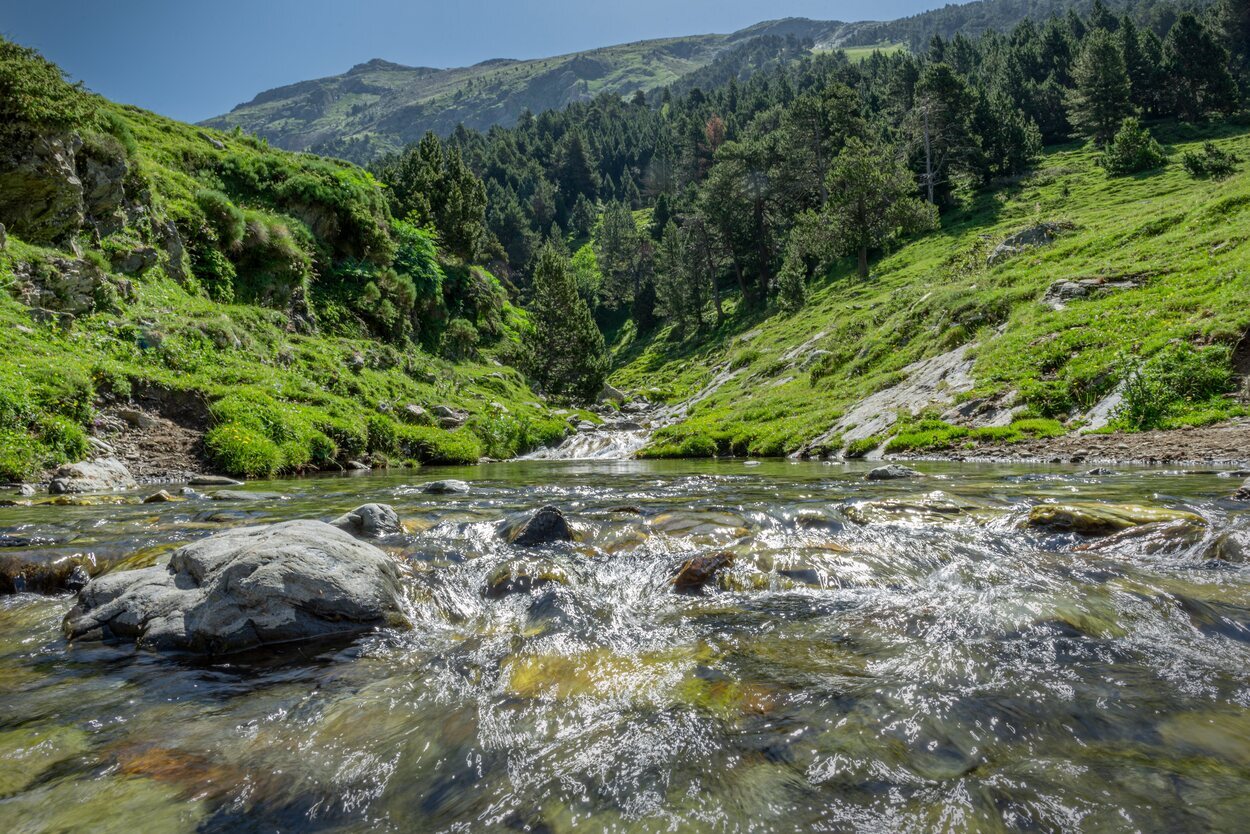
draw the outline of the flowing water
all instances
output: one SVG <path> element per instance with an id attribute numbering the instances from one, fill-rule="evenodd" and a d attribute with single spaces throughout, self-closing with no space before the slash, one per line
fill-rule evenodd
<path id="1" fill-rule="evenodd" d="M 67 646 L 59 633 L 70 595 L 0 597 L 0 831 L 316 831 L 1234 831 L 1250 820 L 1250 569 L 1239 562 L 1247 520 L 1226 496 L 1237 482 L 1212 474 L 1134 470 L 1094 478 L 1056 467 L 928 465 L 923 481 L 867 483 L 863 467 L 781 462 L 528 462 L 452 470 L 249 484 L 290 498 L 228 504 L 195 500 L 170 505 L 0 508 L 0 529 L 58 531 L 45 546 L 52 555 L 137 553 L 140 565 L 177 543 L 228 525 L 297 517 L 329 518 L 368 500 L 394 504 L 412 532 L 387 547 L 411 568 L 407 586 L 415 628 L 282 658 L 194 662 L 100 644 Z M 1104 540 L 1049 534 L 1020 525 L 1033 504 L 1056 500 L 1128 502 L 1192 510 L 1204 518 Z M 579 531 L 579 543 L 520 553 L 499 538 L 500 520 L 548 504 L 563 507 Z M 733 551 L 735 563 L 699 594 L 674 594 L 670 575 L 689 555 Z M 489 582 L 520 559 L 541 583 L 498 598 L 483 593 Z M 430 477 L 462 477 L 474 487 L 467 495 L 430 496 L 413 488 Z"/>

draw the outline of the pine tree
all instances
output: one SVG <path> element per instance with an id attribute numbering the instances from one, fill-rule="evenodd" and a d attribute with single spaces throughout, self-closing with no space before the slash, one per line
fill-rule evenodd
<path id="1" fill-rule="evenodd" d="M 539 254 L 534 276 L 534 297 L 530 307 L 531 327 L 527 340 L 530 356 L 530 373 L 536 383 L 547 396 L 585 402 L 592 401 L 599 393 L 606 377 L 608 362 L 603 337 L 594 321 L 589 308 L 578 292 L 577 285 L 563 255 L 552 244 L 546 244 Z"/>
<path id="2" fill-rule="evenodd" d="M 1081 134 L 1102 146 L 1111 140 L 1124 118 L 1132 114 L 1132 106 L 1130 101 L 1131 87 L 1124 60 L 1111 35 L 1101 29 L 1092 29 L 1085 41 L 1073 72 L 1076 88 L 1069 99 L 1069 115 L 1073 124 Z"/>
<path id="3" fill-rule="evenodd" d="M 1214 19 L 1223 44 L 1230 54 L 1230 69 L 1241 88 L 1243 94 L 1250 94 L 1250 4 L 1242 0 L 1220 0 L 1215 10 Z"/>
<path id="4" fill-rule="evenodd" d="M 659 241 L 672 217 L 668 195 L 662 193 L 657 199 L 652 214 L 649 230 L 653 239 Z"/>
<path id="5" fill-rule="evenodd" d="M 831 197 L 826 215 L 828 225 L 835 229 L 839 251 L 858 256 L 858 273 L 861 278 L 868 276 L 868 259 L 870 251 L 879 249 L 899 236 L 929 229 L 936 225 L 937 209 L 912 196 L 915 190 L 914 178 L 901 160 L 880 146 L 870 146 L 853 137 L 838 159 L 828 179 Z"/>
<path id="6" fill-rule="evenodd" d="M 1199 121 L 1210 114 L 1231 112 L 1236 106 L 1238 97 L 1236 85 L 1228 69 L 1229 60 L 1228 53 L 1207 28 L 1191 13 L 1186 12 L 1180 16 L 1168 35 L 1164 45 L 1164 66 L 1175 115 L 1187 121 Z"/>
<path id="7" fill-rule="evenodd" d="M 1149 63 L 1143 47 L 1141 34 L 1130 16 L 1125 15 L 1121 20 L 1116 36 L 1116 42 L 1123 58 L 1130 83 L 1130 100 L 1134 107 L 1140 111 L 1148 110 L 1154 92 L 1153 85 L 1157 80 L 1154 74 L 1155 67 Z"/>
<path id="8" fill-rule="evenodd" d="M 558 182 L 561 198 L 567 210 L 571 210 L 578 196 L 597 197 L 598 179 L 595 165 L 592 161 L 584 140 L 580 133 L 574 132 L 566 141 L 562 150 L 558 175 Z"/>

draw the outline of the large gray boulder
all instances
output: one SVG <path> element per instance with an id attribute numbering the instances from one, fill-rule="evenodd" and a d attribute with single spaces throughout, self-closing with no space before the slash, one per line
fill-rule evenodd
<path id="1" fill-rule="evenodd" d="M 324 522 L 303 520 L 229 530 L 178 549 L 165 566 L 106 574 L 89 582 L 65 619 L 64 628 L 68 640 L 125 640 L 148 648 L 216 655 L 293 643 L 349 637 L 380 627 L 407 627 L 397 563 L 380 550 Z"/>
<path id="2" fill-rule="evenodd" d="M 127 467 L 121 461 L 110 458 L 103 458 L 62 466 L 55 472 L 49 486 L 49 491 L 54 494 L 97 492 L 109 492 L 136 488 L 137 484 Z"/>
<path id="3" fill-rule="evenodd" d="M 354 536 L 362 538 L 381 538 L 399 534 L 403 532 L 401 520 L 391 505 L 371 503 L 359 507 L 330 522 L 331 525 Z"/>

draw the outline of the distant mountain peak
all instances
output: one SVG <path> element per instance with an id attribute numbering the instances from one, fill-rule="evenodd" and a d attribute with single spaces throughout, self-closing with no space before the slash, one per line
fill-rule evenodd
<path id="1" fill-rule="evenodd" d="M 374 58 L 366 62 L 355 65 L 345 74 L 349 75 L 375 71 L 397 71 L 424 70 L 437 71 L 432 68 L 408 66 L 378 58 Z"/>

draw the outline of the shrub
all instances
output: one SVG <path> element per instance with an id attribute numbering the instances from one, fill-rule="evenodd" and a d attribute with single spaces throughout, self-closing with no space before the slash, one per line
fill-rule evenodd
<path id="1" fill-rule="evenodd" d="M 62 133 L 79 127 L 94 108 L 94 103 L 80 86 L 67 83 L 60 68 L 45 59 L 35 51 L 0 38 L 0 139 L 15 143 L 41 133 Z"/>
<path id="2" fill-rule="evenodd" d="M 442 343 L 442 352 L 445 357 L 452 360 L 469 360 L 476 357 L 477 349 L 480 339 L 479 333 L 472 323 L 462 318 L 456 318 L 449 323 L 443 334 Z"/>
<path id="3" fill-rule="evenodd" d="M 21 481 L 39 468 L 41 458 L 36 440 L 25 431 L 18 429 L 0 429 L 0 479 L 8 481 Z"/>
<path id="4" fill-rule="evenodd" d="M 258 431 L 237 424 L 231 423 L 215 427 L 206 434 L 204 442 L 209 459 L 222 471 L 231 475 L 247 477 L 268 477 L 280 471 L 284 463 L 282 452 L 276 444 Z"/>
<path id="5" fill-rule="evenodd" d="M 399 451 L 405 457 L 426 464 L 462 465 L 476 463 L 482 455 L 482 444 L 474 434 L 466 430 L 446 431 L 441 429 L 418 426 L 396 426 Z"/>
<path id="6" fill-rule="evenodd" d="M 210 189 L 202 189 L 195 194 L 196 202 L 222 246 L 226 248 L 233 248 L 243 241 L 246 230 L 245 213 L 222 192 Z"/>
<path id="7" fill-rule="evenodd" d="M 1134 430 L 1145 430 L 1167 427 L 1168 419 L 1178 412 L 1209 404 L 1232 390 L 1234 381 L 1230 349 L 1225 346 L 1212 346 L 1198 350 L 1187 344 L 1181 343 L 1167 346 L 1148 361 L 1130 369 L 1126 375 L 1123 401 L 1114 418 L 1115 425 Z"/>
<path id="8" fill-rule="evenodd" d="M 1166 162 L 1166 155 L 1162 147 L 1140 123 L 1136 118 L 1131 117 L 1125 119 L 1115 137 L 1104 151 L 1101 163 L 1108 173 L 1114 176 L 1127 175 L 1151 170 L 1162 167 Z"/>
<path id="9" fill-rule="evenodd" d="M 369 433 L 365 425 L 357 421 L 331 416 L 323 416 L 314 421 L 315 428 L 331 440 L 338 449 L 339 454 L 348 457 L 363 455 L 367 451 L 369 443 Z"/>
<path id="10" fill-rule="evenodd" d="M 1182 164 L 1191 176 L 1195 178 L 1207 178 L 1219 180 L 1229 177 L 1236 171 L 1236 166 L 1241 160 L 1233 154 L 1222 150 L 1212 142 L 1204 142 L 1201 152 L 1193 151 L 1186 151 L 1182 157 Z"/>
<path id="11" fill-rule="evenodd" d="M 398 449 L 398 423 L 384 416 L 375 414 L 370 416 L 367 421 L 367 445 L 370 452 L 387 455 L 396 453 Z"/>
<path id="12" fill-rule="evenodd" d="M 90 447 L 88 435 L 80 425 L 66 418 L 57 416 L 46 416 L 40 419 L 38 426 L 40 439 L 49 452 L 47 465 L 55 465 L 82 460 L 87 457 Z"/>
<path id="13" fill-rule="evenodd" d="M 878 435 L 871 436 L 850 442 L 845 451 L 844 456 L 849 459 L 856 459 L 861 458 L 880 446 L 883 441 L 882 437 Z"/>

